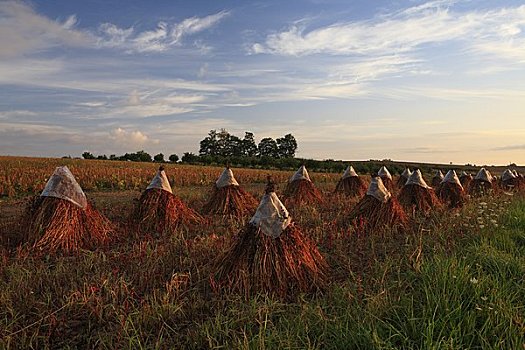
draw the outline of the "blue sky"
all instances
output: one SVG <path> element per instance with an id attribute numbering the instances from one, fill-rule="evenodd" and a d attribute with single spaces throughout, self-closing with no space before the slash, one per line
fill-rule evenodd
<path id="1" fill-rule="evenodd" d="M 44 156 L 80 155 L 85 149 L 97 154 L 119 154 L 143 149 L 151 153 L 198 152 L 198 142 L 212 129 L 225 128 L 240 137 L 248 129 L 259 139 L 293 133 L 299 142 L 298 156 L 322 159 L 380 159 L 487 164 L 525 163 L 525 6 L 519 1 L 351 1 L 347 0 L 273 1 L 54 1 L 0 1 L 0 154 Z"/>

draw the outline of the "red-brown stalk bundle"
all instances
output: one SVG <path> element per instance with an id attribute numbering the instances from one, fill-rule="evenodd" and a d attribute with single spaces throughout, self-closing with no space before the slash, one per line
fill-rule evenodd
<path id="1" fill-rule="evenodd" d="M 52 254 L 57 253 L 71 254 L 83 249 L 88 249 L 92 250 L 102 246 L 109 242 L 111 234 L 115 231 L 110 221 L 88 203 L 85 209 L 78 206 L 67 200 L 54 197 L 38 196 L 31 200 L 26 209 L 22 223 L 22 232 L 24 240 L 40 252 Z"/>
<path id="2" fill-rule="evenodd" d="M 475 179 L 470 182 L 469 189 L 469 193 L 472 195 L 477 196 L 489 194 L 495 190 L 495 186 L 490 182 L 480 179 Z"/>
<path id="3" fill-rule="evenodd" d="M 188 207 L 175 195 L 167 191 L 156 188 L 150 188 L 143 192 L 134 209 L 130 218 L 131 227 L 135 232 L 144 233 L 150 233 L 159 235 L 164 234 L 171 234 L 180 226 L 188 226 L 195 225 L 201 222 L 203 218 L 192 209 Z"/>
<path id="4" fill-rule="evenodd" d="M 393 180 L 390 178 L 386 176 L 381 176 L 381 181 L 382 179 L 383 184 L 390 193 L 394 192 L 394 187 Z"/>
<path id="5" fill-rule="evenodd" d="M 286 198 L 286 203 L 291 205 L 304 204 L 317 204 L 323 202 L 322 194 L 311 181 L 304 179 L 298 179 L 300 180 L 295 180 L 288 183 L 284 194 Z"/>
<path id="6" fill-rule="evenodd" d="M 405 185 L 408 180 L 408 178 L 402 175 L 398 178 L 396 185 L 397 189 L 402 189 Z"/>
<path id="7" fill-rule="evenodd" d="M 472 175 L 461 175 L 459 178 L 460 182 L 464 189 L 469 189 L 471 183 L 473 179 Z"/>
<path id="8" fill-rule="evenodd" d="M 443 179 L 443 178 L 438 176 L 434 176 L 431 181 L 431 186 L 434 188 L 438 188 L 441 183 Z"/>
<path id="9" fill-rule="evenodd" d="M 426 215 L 430 213 L 430 211 L 440 206 L 440 202 L 433 189 L 431 188 L 427 188 L 414 184 L 406 184 L 401 190 L 398 197 L 400 204 L 404 207 L 405 211 L 410 213 L 421 212 Z"/>
<path id="10" fill-rule="evenodd" d="M 367 189 L 367 185 L 365 181 L 361 177 L 357 176 L 353 176 L 340 179 L 336 186 L 334 193 L 338 193 L 343 194 L 350 197 L 362 197 L 366 193 Z"/>
<path id="11" fill-rule="evenodd" d="M 519 177 L 514 177 L 516 178 L 511 178 L 507 180 L 503 181 L 501 181 L 500 185 L 503 190 L 508 191 L 519 191 L 523 189 L 523 179 Z"/>
<path id="12" fill-rule="evenodd" d="M 325 289 L 327 282 L 327 274 L 328 266 L 324 259 L 313 242 L 306 238 L 297 226 L 292 223 L 285 229 L 279 237 L 274 238 L 265 234 L 253 224 L 248 223 L 235 239 L 230 249 L 217 260 L 217 272 L 212 278 L 212 284 L 217 293 L 226 290 L 243 295 L 248 298 L 258 293 L 267 293 L 285 299 L 291 299 L 299 293 L 313 293 Z"/>
<path id="13" fill-rule="evenodd" d="M 437 194 L 439 199 L 444 203 L 448 204 L 448 208 L 461 208 L 466 201 L 466 195 L 464 190 L 462 186 L 456 183 L 448 182 L 442 182 L 438 188 Z"/>
<path id="14" fill-rule="evenodd" d="M 226 216 L 242 216 L 253 212 L 257 208 L 258 202 L 251 194 L 247 192 L 237 185 L 230 185 L 219 188 L 215 185 L 213 185 L 211 192 L 210 198 L 204 206 L 203 211 L 208 214 L 216 214 Z"/>
<path id="15" fill-rule="evenodd" d="M 373 232 L 382 230 L 386 228 L 397 228 L 404 229 L 408 223 L 407 215 L 398 201 L 395 197 L 389 198 L 386 202 L 382 202 L 371 195 L 365 195 L 350 213 L 349 218 L 351 222 L 362 224 L 366 230 Z"/>

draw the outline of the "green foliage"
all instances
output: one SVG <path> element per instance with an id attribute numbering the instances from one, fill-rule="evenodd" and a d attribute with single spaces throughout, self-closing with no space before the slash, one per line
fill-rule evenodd
<path id="1" fill-rule="evenodd" d="M 153 158 L 154 161 L 157 162 L 165 162 L 164 155 L 165 154 L 160 153 L 156 155 Z"/>

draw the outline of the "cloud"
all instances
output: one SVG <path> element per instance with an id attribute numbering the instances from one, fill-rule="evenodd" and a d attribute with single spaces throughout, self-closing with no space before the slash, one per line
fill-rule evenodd
<path id="1" fill-rule="evenodd" d="M 110 138 L 114 140 L 118 145 L 123 146 L 142 146 L 146 144 L 150 141 L 149 137 L 140 131 L 137 130 L 133 131 L 128 131 L 123 129 L 119 127 L 115 129 L 110 132 Z"/>
<path id="2" fill-rule="evenodd" d="M 30 116 L 34 116 L 38 114 L 37 113 L 32 111 L 26 110 L 10 110 L 8 111 L 0 111 L 0 119 L 15 119 L 18 117 Z"/>
<path id="3" fill-rule="evenodd" d="M 16 1 L 5 1 L 0 3 L 0 43 L 0 58 L 11 58 L 36 52 L 40 50 L 61 46 L 82 47 L 87 47 L 92 46 L 95 42 L 95 38 L 87 32 L 75 29 L 77 21 L 75 14 L 69 17 L 62 23 L 47 18 L 36 13 L 33 8 L 24 2 Z"/>
<path id="4" fill-rule="evenodd" d="M 511 59 L 525 60 L 525 40 L 521 29 L 525 24 L 525 5 L 494 10 L 459 12 L 453 11 L 454 1 L 432 1 L 397 12 L 381 15 L 369 20 L 338 23 L 309 30 L 304 23 L 292 25 L 285 30 L 268 35 L 264 41 L 253 43 L 249 52 L 253 54 L 265 53 L 286 56 L 300 56 L 318 54 L 338 55 L 379 56 L 412 52 L 425 46 L 436 45 L 452 41 L 462 42 L 472 52 L 481 52 Z"/>
<path id="5" fill-rule="evenodd" d="M 184 38 L 201 32 L 211 28 L 231 13 L 227 11 L 222 11 L 215 14 L 203 17 L 193 17 L 185 19 L 178 23 L 170 24 L 164 21 L 158 22 L 157 27 L 152 30 L 138 32 L 132 27 L 126 29 L 120 28 L 114 24 L 110 23 L 101 24 L 98 31 L 100 36 L 98 43 L 100 47 L 110 47 L 123 49 L 129 53 L 140 52 L 138 53 L 157 52 L 163 52 L 175 46 L 180 46 Z M 192 44 L 201 52 L 204 53 L 209 52 L 210 48 L 201 41 L 197 40 Z"/>
<path id="6" fill-rule="evenodd" d="M 518 150 L 525 150 L 525 144 L 521 144 L 519 145 L 511 145 L 494 148 L 491 150 L 497 151 L 501 151 Z"/>

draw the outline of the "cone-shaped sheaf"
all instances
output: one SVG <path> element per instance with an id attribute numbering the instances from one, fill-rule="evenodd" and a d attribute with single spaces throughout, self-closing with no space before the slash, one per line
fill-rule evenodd
<path id="1" fill-rule="evenodd" d="M 383 178 L 384 177 L 388 178 L 388 179 L 392 180 L 392 176 L 386 167 L 387 166 L 382 166 L 378 172 L 377 175 L 378 175 Z"/>
<path id="2" fill-rule="evenodd" d="M 418 169 L 416 170 L 415 170 L 409 178 L 406 183 L 406 185 L 417 185 L 424 188 L 430 188 L 424 180 L 420 170 Z"/>
<path id="3" fill-rule="evenodd" d="M 343 174 L 342 179 L 345 179 L 351 177 L 358 177 L 358 174 L 357 174 L 352 166 L 348 166 L 345 170 Z"/>
<path id="4" fill-rule="evenodd" d="M 516 178 L 516 177 L 513 172 L 509 169 L 507 169 L 502 175 L 502 181 L 508 181 L 513 179 Z"/>
<path id="5" fill-rule="evenodd" d="M 63 199 L 68 201 L 84 209 L 87 207 L 87 199 L 83 191 L 66 165 L 56 168 L 53 174 L 49 179 L 41 195 L 44 197 L 53 197 Z"/>
<path id="6" fill-rule="evenodd" d="M 491 183 L 492 181 L 492 177 L 488 171 L 484 168 L 482 168 L 477 174 L 475 177 L 475 180 L 480 180 L 485 181 Z"/>
<path id="7" fill-rule="evenodd" d="M 407 168 L 402 172 L 401 176 L 405 177 L 407 179 L 412 175 L 412 171 L 408 168 Z"/>
<path id="8" fill-rule="evenodd" d="M 216 187 L 218 188 L 222 188 L 228 186 L 234 185 L 235 186 L 239 186 L 238 182 L 237 182 L 231 169 L 227 167 L 224 170 L 216 182 Z"/>
<path id="9" fill-rule="evenodd" d="M 449 170 L 441 182 L 442 183 L 453 183 L 458 185 L 462 187 L 461 183 L 455 171 L 456 170 Z"/>
<path id="10" fill-rule="evenodd" d="M 154 177 L 151 182 L 146 189 L 146 190 L 153 189 L 159 189 L 164 190 L 172 194 L 172 190 L 169 182 L 164 170 L 163 169 L 159 169 Z"/>
<path id="11" fill-rule="evenodd" d="M 304 165 L 302 165 L 297 171 L 290 179 L 290 182 L 294 182 L 293 181 L 305 179 L 306 180 L 311 181 L 307 170 L 306 169 Z"/>
<path id="12" fill-rule="evenodd" d="M 274 191 L 264 194 L 254 216 L 251 218 L 250 223 L 256 226 L 265 234 L 274 238 L 279 237 L 288 226 L 292 220 L 287 210 L 276 194 Z"/>
<path id="13" fill-rule="evenodd" d="M 383 182 L 380 177 L 374 177 L 372 179 L 366 194 L 375 198 L 380 201 L 380 202 L 385 203 L 391 198 L 391 194 L 384 185 Z"/>

